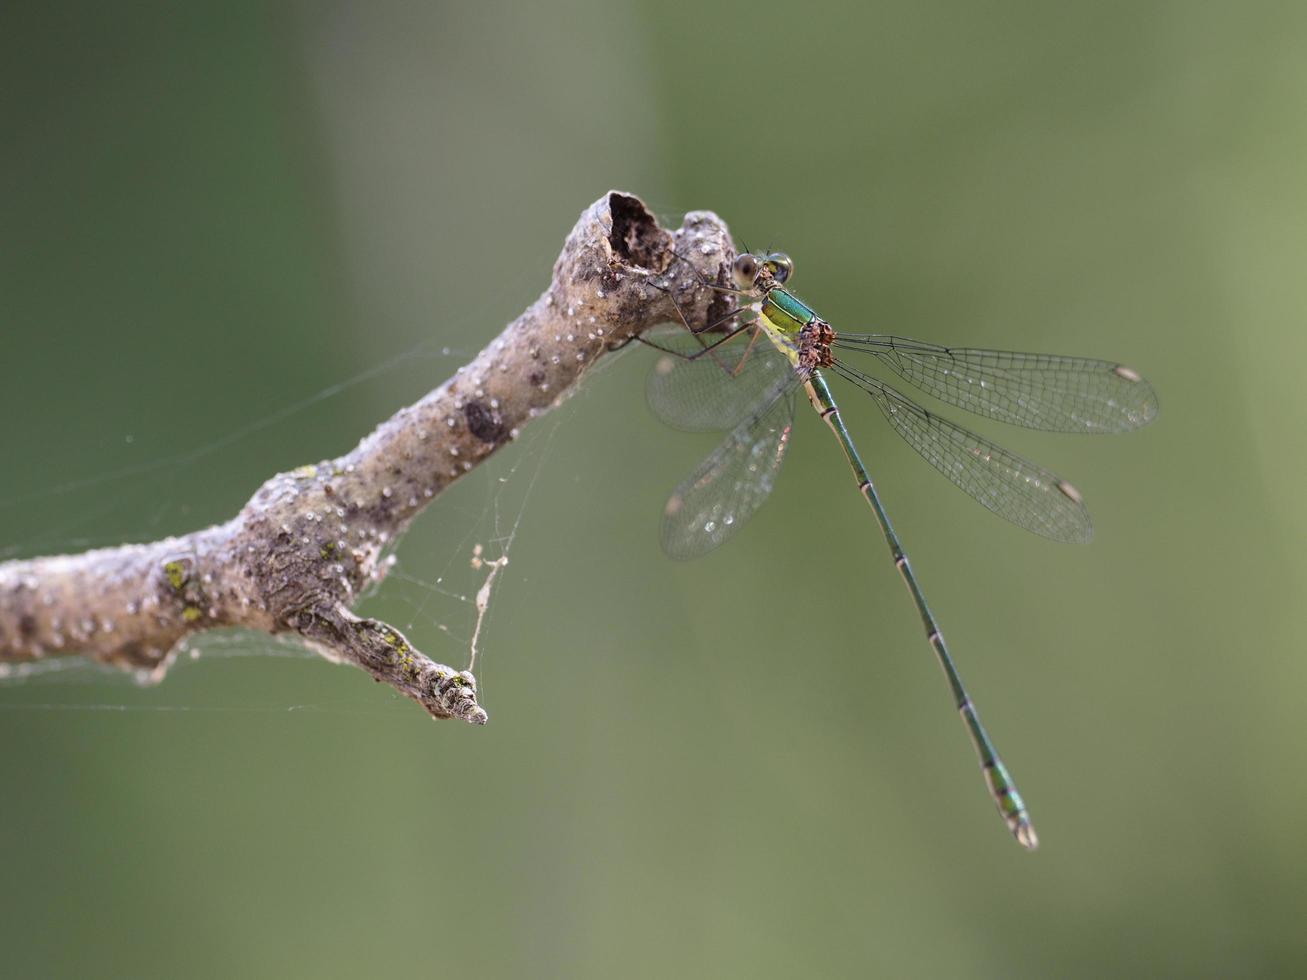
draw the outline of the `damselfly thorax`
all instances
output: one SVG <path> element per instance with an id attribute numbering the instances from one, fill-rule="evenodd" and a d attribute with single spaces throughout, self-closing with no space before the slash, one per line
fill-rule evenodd
<path id="1" fill-rule="evenodd" d="M 832 366 L 835 361 L 830 347 L 836 338 L 836 333 L 829 323 L 820 318 L 813 310 L 782 287 L 775 277 L 763 269 L 758 276 L 755 287 L 761 294 L 758 306 L 758 315 L 769 338 L 791 361 L 794 366 L 809 372 L 813 369 Z"/>

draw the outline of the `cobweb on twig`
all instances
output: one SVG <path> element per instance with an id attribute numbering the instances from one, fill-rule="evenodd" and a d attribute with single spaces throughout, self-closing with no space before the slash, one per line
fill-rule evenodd
<path id="1" fill-rule="evenodd" d="M 527 431 L 519 441 L 450 488 L 435 509 L 415 523 L 391 557 L 385 582 L 363 601 L 363 613 L 394 605 L 384 616 L 402 626 L 417 647 L 439 661 L 473 667 L 492 640 L 489 619 L 493 597 L 505 586 L 509 556 L 563 413 Z M 69 552 L 189 531 L 197 524 L 181 486 L 236 464 L 254 465 L 240 456 L 251 451 L 251 436 L 291 425 L 313 425 L 315 411 L 331 400 L 382 379 L 392 379 L 401 366 L 433 362 L 462 363 L 470 354 L 429 341 L 183 452 L 130 463 L 107 472 L 55 483 L 41 492 L 6 494 L 0 489 L 0 560 L 46 553 Z M 186 639 L 157 694 L 135 695 L 130 688 L 151 686 L 156 675 L 104 666 L 77 655 L 0 665 L 0 710 L 182 711 L 187 710 L 279 711 L 354 710 L 360 702 L 329 704 L 177 703 L 178 676 L 192 673 L 191 664 L 257 657 L 322 661 L 296 639 L 243 630 L 214 630 Z M 26 525 L 26 505 L 37 499 L 55 498 L 68 518 L 33 528 Z M 266 466 L 263 476 L 305 462 L 300 459 L 277 459 Z M 60 691 L 60 700 L 36 696 L 35 689 Z M 72 696 L 72 688 L 88 688 L 93 700 Z M 123 697 L 107 701 L 105 691 L 116 691 Z M 433 372 L 428 369 L 422 383 L 429 388 Z M 402 703 L 396 694 L 389 706 Z"/>

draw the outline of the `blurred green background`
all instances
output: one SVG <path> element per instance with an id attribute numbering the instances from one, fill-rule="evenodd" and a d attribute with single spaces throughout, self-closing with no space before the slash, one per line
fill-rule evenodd
<path id="1" fill-rule="evenodd" d="M 539 293 L 576 215 L 612 186 L 639 193 L 662 213 L 712 208 L 747 242 L 787 248 L 797 259 L 796 289 L 838 326 L 954 343 L 1108 356 L 1139 367 L 1162 394 L 1160 422 L 1135 435 L 1092 440 L 977 427 L 1067 475 L 1089 498 L 1099 531 L 1091 548 L 1058 546 L 1007 526 L 956 492 L 850 395 L 847 412 L 982 711 L 1025 792 L 1044 846 L 1023 854 L 995 816 L 912 609 L 825 427 L 806 415 L 774 499 L 729 548 L 688 566 L 663 558 L 655 534 L 663 499 L 713 441 L 664 430 L 644 408 L 645 353 L 618 357 L 560 410 L 436 503 L 402 544 L 398 574 L 367 604 L 439 660 L 462 666 L 473 621 L 471 547 L 517 532 L 482 635 L 487 729 L 435 723 L 356 672 L 309 659 L 203 656 L 151 690 L 90 675 L 0 687 L 0 944 L 8 976 L 290 977 L 1300 976 L 1307 971 L 1304 739 L 1302 435 L 1307 294 L 1307 7 L 1294 3 L 921 3 L 708 5 L 684 3 L 7 5 L 0 34 L 0 340 L 3 352 L 0 558 L 177 534 L 229 516 L 271 473 L 338 453 L 451 372 Z M 266 640 L 215 640 L 214 653 L 285 653 Z"/>

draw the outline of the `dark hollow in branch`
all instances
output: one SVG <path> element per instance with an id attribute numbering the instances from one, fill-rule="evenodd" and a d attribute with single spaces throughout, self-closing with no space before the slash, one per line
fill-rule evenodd
<path id="1" fill-rule="evenodd" d="M 706 284 L 728 283 L 733 247 L 726 227 L 712 212 L 692 212 L 675 232 L 662 229 L 638 197 L 611 191 L 584 212 L 565 242 L 548 289 L 473 360 L 438 388 L 382 423 L 346 455 L 271 477 L 231 521 L 168 540 L 0 564 L 0 661 L 21 661 L 74 652 L 161 678 L 187 635 L 219 626 L 239 626 L 272 633 L 294 632 L 329 659 L 351 662 L 421 704 L 433 716 L 485 723 L 473 676 L 432 662 L 391 625 L 356 616 L 351 609 L 365 587 L 385 576 L 384 550 L 394 547 L 409 524 L 441 491 L 516 437 L 520 428 L 559 402 L 597 359 L 658 324 L 679 319 L 677 307 L 693 326 L 713 322 L 730 309 L 730 296 Z"/>

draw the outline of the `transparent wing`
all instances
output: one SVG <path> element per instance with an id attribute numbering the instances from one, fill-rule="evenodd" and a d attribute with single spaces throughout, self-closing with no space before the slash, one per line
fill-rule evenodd
<path id="1" fill-rule="evenodd" d="M 674 332 L 661 332 L 652 339 L 655 344 L 678 353 L 659 353 L 647 381 L 646 392 L 650 407 L 662 420 L 676 428 L 687 431 L 705 431 L 731 429 L 766 405 L 785 387 L 793 371 L 787 360 L 757 328 L 749 328 L 707 353 L 702 353 L 704 342 L 710 343 L 717 338 L 696 336 L 683 328 L 674 328 Z M 699 354 L 694 361 L 677 355 Z"/>
<path id="2" fill-rule="evenodd" d="M 700 466 L 677 487 L 666 503 L 661 529 L 661 543 L 668 556 L 678 559 L 692 559 L 717 547 L 741 527 L 770 494 L 788 446 L 794 414 L 796 378 L 787 389 L 780 391 L 761 411 L 741 422 Z"/>
<path id="3" fill-rule="evenodd" d="M 948 348 L 899 337 L 883 335 L 838 335 L 834 347 L 871 353 L 905 380 L 942 401 L 980 415 L 1029 428 L 1064 432 L 1103 433 L 1127 431 L 1150 423 L 1158 413 L 1158 399 L 1150 384 L 1130 368 L 1104 360 L 969 348 Z"/>
<path id="4" fill-rule="evenodd" d="M 1092 523 L 1078 491 L 1052 472 L 1007 451 L 976 434 L 922 408 L 895 389 L 838 363 L 834 370 L 869 393 L 898 433 L 926 460 L 971 497 L 1004 519 L 1053 540 L 1071 543 L 1087 543 L 1092 536 Z"/>

